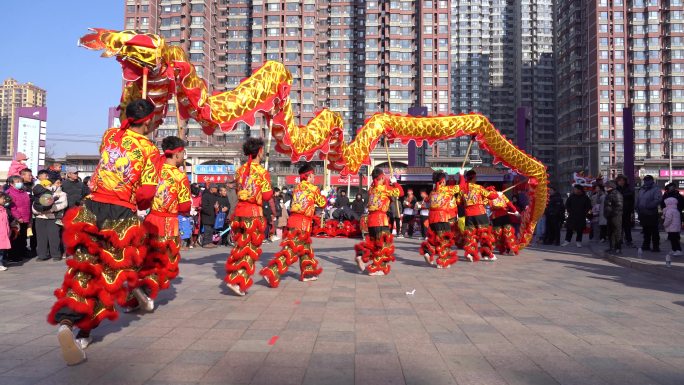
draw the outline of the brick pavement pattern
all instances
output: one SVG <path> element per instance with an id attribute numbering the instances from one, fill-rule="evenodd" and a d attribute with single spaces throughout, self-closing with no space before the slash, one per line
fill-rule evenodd
<path id="1" fill-rule="evenodd" d="M 371 277 L 356 273 L 353 248 L 356 239 L 314 239 L 314 245 L 324 270 L 318 282 L 300 283 L 295 273 L 286 273 L 279 289 L 271 289 L 259 280 L 243 299 L 229 294 L 222 281 L 227 248 L 183 252 L 179 278 L 158 298 L 158 309 L 152 314 L 123 314 L 117 322 L 106 322 L 94 332 L 95 342 L 88 349 L 88 362 L 75 367 L 66 367 L 58 351 L 54 328 L 44 321 L 64 272 L 64 263 L 30 261 L 0 274 L 0 384 L 327 384 L 449 384 L 630 385 L 658 384 L 679 385 L 684 383 L 684 283 L 621 267 L 592 256 L 588 249 L 527 249 L 517 257 L 501 257 L 498 262 L 472 264 L 461 261 L 447 271 L 428 267 L 418 252 L 418 240 L 397 240 L 397 258 L 388 277 Z M 260 266 L 278 250 L 277 244 L 266 244 Z"/>

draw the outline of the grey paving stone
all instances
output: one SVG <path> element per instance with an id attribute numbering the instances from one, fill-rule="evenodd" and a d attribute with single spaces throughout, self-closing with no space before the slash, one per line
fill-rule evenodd
<path id="1" fill-rule="evenodd" d="M 52 293 L 64 275 L 63 266 L 32 263 L 11 269 L 0 283 L 0 342 L 0 384 L 15 383 L 64 384 L 115 384 L 158 383 L 247 384 L 269 383 L 275 373 L 285 373 L 281 383 L 332 384 L 531 384 L 592 385 L 632 384 L 681 385 L 684 362 L 684 284 L 617 266 L 570 249 L 526 249 L 519 258 L 502 257 L 494 264 L 458 264 L 447 272 L 416 264 L 418 240 L 399 241 L 397 259 L 389 276 L 378 279 L 345 271 L 341 264 L 352 264 L 353 239 L 315 239 L 314 247 L 320 254 L 324 273 L 319 281 L 303 284 L 288 274 L 279 289 L 266 288 L 259 280 L 246 297 L 228 296 L 215 271 L 222 275 L 225 252 L 208 263 L 203 249 L 183 253 L 180 279 L 159 296 L 154 314 L 122 314 L 117 322 L 106 321 L 93 332 L 96 341 L 88 349 L 88 362 L 75 367 L 66 367 L 59 354 L 54 327 L 45 323 L 45 316 L 53 301 Z M 265 245 L 260 267 L 277 251 L 277 245 Z M 416 289 L 413 296 L 404 293 Z"/>

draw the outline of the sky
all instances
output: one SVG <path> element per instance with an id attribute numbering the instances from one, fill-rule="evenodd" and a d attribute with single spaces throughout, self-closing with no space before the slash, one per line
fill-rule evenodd
<path id="1" fill-rule="evenodd" d="M 123 26 L 124 0 L 73 0 L 67 1 L 45 0 L 2 1 L 2 13 L 12 17 L 4 17 L 0 25 L 0 81 L 11 77 L 22 83 L 31 82 L 47 91 L 48 120 L 47 125 L 47 150 L 57 156 L 68 154 L 97 154 L 97 145 L 107 125 L 108 107 L 118 105 L 121 89 L 121 68 L 114 58 L 100 58 L 100 52 L 88 50 L 77 46 L 78 39 L 87 33 L 89 28 L 94 27 L 120 30 Z"/>

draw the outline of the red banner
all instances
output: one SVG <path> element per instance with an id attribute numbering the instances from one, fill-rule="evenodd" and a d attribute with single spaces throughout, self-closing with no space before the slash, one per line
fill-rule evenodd
<path id="1" fill-rule="evenodd" d="M 216 183 L 225 183 L 233 180 L 233 176 L 231 175 L 196 175 L 197 177 L 197 183 L 203 183 L 207 184 Z"/>
<path id="2" fill-rule="evenodd" d="M 331 175 L 331 185 L 336 186 L 342 186 L 347 185 L 347 177 L 338 175 Z M 293 185 L 298 184 L 300 180 L 298 176 L 285 176 L 285 183 L 288 185 Z M 359 184 L 359 175 L 351 175 L 351 185 L 356 186 Z M 317 185 L 323 185 L 323 176 L 317 175 L 316 174 L 314 183 Z M 364 187 L 367 183 L 367 177 L 364 176 L 363 181 Z"/>

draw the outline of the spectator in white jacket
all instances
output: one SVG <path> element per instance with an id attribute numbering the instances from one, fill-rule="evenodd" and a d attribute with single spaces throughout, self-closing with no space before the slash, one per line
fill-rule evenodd
<path id="1" fill-rule="evenodd" d="M 37 241 L 37 260 L 41 261 L 45 261 L 51 258 L 55 261 L 62 260 L 60 229 L 61 221 L 64 211 L 68 206 L 67 194 L 61 190 L 61 180 L 56 180 L 51 188 L 54 202 L 48 211 L 37 211 L 35 207 L 31 207 L 35 218 L 35 225 Z"/>
<path id="2" fill-rule="evenodd" d="M 681 218 L 681 214 L 678 208 L 678 199 L 671 197 L 665 199 L 664 202 L 666 206 L 663 212 L 664 222 L 663 224 L 666 232 L 668 233 L 668 239 L 671 243 L 672 251 L 672 256 L 682 256 L 682 251 L 680 243 Z"/>

